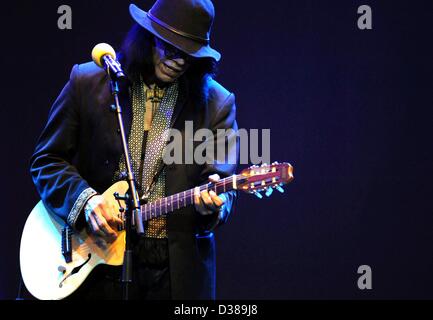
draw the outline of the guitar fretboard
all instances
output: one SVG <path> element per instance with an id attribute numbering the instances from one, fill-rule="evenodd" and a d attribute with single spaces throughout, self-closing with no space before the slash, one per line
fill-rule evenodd
<path id="1" fill-rule="evenodd" d="M 242 175 L 233 175 L 218 181 L 214 183 L 210 183 L 193 188 L 149 203 L 141 206 L 141 212 L 144 222 L 167 214 L 181 208 L 194 204 L 194 193 L 198 191 L 199 192 L 206 190 L 210 191 L 213 190 L 217 194 L 223 193 L 237 188 L 237 184 L 245 179 Z"/>

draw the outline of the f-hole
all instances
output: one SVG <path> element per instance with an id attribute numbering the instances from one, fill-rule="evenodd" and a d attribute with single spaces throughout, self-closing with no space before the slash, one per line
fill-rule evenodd
<path id="1" fill-rule="evenodd" d="M 72 269 L 71 273 L 70 273 L 66 276 L 63 279 L 59 284 L 59 288 L 62 288 L 63 284 L 63 282 L 71 276 L 79 272 L 81 268 L 89 262 L 91 258 L 91 253 L 89 253 L 88 256 L 87 260 L 82 264 L 81 265 L 76 267 Z"/>

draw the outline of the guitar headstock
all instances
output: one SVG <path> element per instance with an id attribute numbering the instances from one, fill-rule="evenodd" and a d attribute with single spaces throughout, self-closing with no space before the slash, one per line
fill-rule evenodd
<path id="1" fill-rule="evenodd" d="M 270 196 L 275 188 L 278 192 L 284 192 L 282 186 L 289 183 L 294 179 L 293 172 L 293 167 L 288 163 L 281 163 L 275 162 L 269 165 L 263 164 L 260 166 L 252 166 L 242 171 L 239 175 L 242 177 L 238 183 L 237 189 L 245 192 L 255 194 L 259 199 L 263 197 L 260 192 L 265 191 L 266 196 Z"/>

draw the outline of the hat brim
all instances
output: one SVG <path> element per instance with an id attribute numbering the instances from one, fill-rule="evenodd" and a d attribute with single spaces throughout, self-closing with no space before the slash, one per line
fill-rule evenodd
<path id="1" fill-rule="evenodd" d="M 198 58 L 212 58 L 218 62 L 222 55 L 207 44 L 201 43 L 180 35 L 161 26 L 153 21 L 148 17 L 147 13 L 139 8 L 135 4 L 130 4 L 129 11 L 133 19 L 141 26 L 159 38 L 169 43 L 180 50 L 193 57 Z"/>

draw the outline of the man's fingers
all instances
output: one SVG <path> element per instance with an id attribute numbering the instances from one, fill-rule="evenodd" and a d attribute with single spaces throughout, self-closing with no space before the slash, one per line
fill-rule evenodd
<path id="1" fill-rule="evenodd" d="M 214 204 L 210 196 L 208 191 L 202 191 L 201 194 L 201 198 L 206 207 L 210 208 L 210 209 L 214 207 Z"/>
<path id="2" fill-rule="evenodd" d="M 201 196 L 199 188 L 196 187 L 194 190 L 194 201 L 195 207 L 198 212 L 203 215 L 207 215 L 211 213 L 205 206 L 205 205 Z"/>
<path id="3" fill-rule="evenodd" d="M 194 203 L 196 207 L 200 206 L 201 205 L 200 192 L 199 188 L 197 187 L 195 188 L 194 189 Z"/>
<path id="4" fill-rule="evenodd" d="M 110 238 L 116 238 L 117 236 L 117 232 L 114 231 L 110 226 L 105 219 L 104 219 L 100 225 L 101 230 L 104 232 L 105 236 L 109 237 Z"/>
<path id="5" fill-rule="evenodd" d="M 116 216 L 114 205 L 110 207 L 106 206 L 101 210 L 103 216 L 110 226 L 117 228 L 117 226 L 122 224 L 122 220 Z"/>
<path id="6" fill-rule="evenodd" d="M 197 211 L 199 211 L 199 213 L 203 215 L 207 215 L 212 213 L 212 211 L 208 210 L 206 206 L 203 201 L 203 200 L 200 195 L 196 195 L 198 196 L 195 196 L 195 206 Z"/>
<path id="7" fill-rule="evenodd" d="M 114 238 L 117 237 L 117 233 L 111 228 L 107 222 L 107 220 L 102 216 L 95 214 L 94 217 L 97 223 L 99 228 L 106 237 Z"/>
<path id="8" fill-rule="evenodd" d="M 209 181 L 213 182 L 217 182 L 220 178 L 221 177 L 217 174 L 214 174 L 208 177 Z"/>
<path id="9" fill-rule="evenodd" d="M 217 211 L 218 211 L 220 207 L 224 204 L 224 200 L 219 197 L 213 190 L 209 191 L 206 190 L 200 191 L 197 187 L 194 191 L 194 201 L 197 212 L 198 210 L 201 214 L 206 215 L 212 214 Z M 220 178 L 218 174 L 210 175 L 208 179 L 212 182 L 217 182 Z"/>
<path id="10" fill-rule="evenodd" d="M 214 191 L 210 191 L 209 194 L 214 204 L 218 207 L 222 206 L 224 203 L 224 202 Z"/>
<path id="11" fill-rule="evenodd" d="M 92 233 L 98 236 L 104 237 L 104 234 L 100 229 L 98 224 L 94 216 L 93 215 L 89 215 L 88 218 L 88 222 L 90 222 L 91 230 L 92 228 Z"/>
<path id="12" fill-rule="evenodd" d="M 201 192 L 201 198 L 204 204 L 204 205 L 210 213 L 208 214 L 210 214 L 216 211 L 217 209 L 217 208 L 214 203 L 212 199 L 209 194 L 209 192 L 204 190 L 204 191 Z"/>

